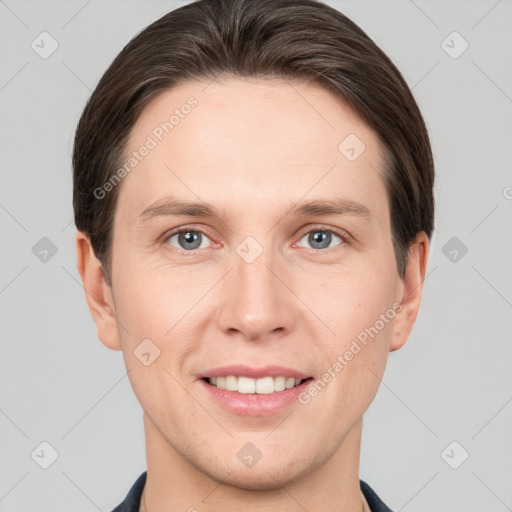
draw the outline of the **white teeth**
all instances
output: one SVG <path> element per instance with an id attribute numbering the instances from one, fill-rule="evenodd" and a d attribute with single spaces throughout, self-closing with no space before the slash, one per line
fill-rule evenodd
<path id="1" fill-rule="evenodd" d="M 245 394 L 269 394 L 291 388 L 300 384 L 303 379 L 293 378 L 287 378 L 283 376 L 273 377 L 266 377 L 255 379 L 243 376 L 238 377 L 230 376 L 209 377 L 209 383 L 220 389 L 239 392 Z"/>
<path id="2" fill-rule="evenodd" d="M 255 393 L 256 383 L 255 379 L 250 378 L 246 377 L 239 377 L 238 379 L 237 386 L 237 390 L 239 393 L 250 394 Z"/>
<path id="3" fill-rule="evenodd" d="M 227 376 L 225 379 L 225 389 L 228 390 L 233 391 L 237 391 L 237 381 L 236 377 L 232 376 Z"/>
<path id="4" fill-rule="evenodd" d="M 272 377 L 265 377 L 256 380 L 256 388 L 255 390 L 257 394 L 269 394 L 274 392 L 275 391 L 275 387 L 274 380 Z"/>
<path id="5" fill-rule="evenodd" d="M 279 377 L 274 378 L 274 388 L 276 392 L 281 391 L 282 391 L 287 388 L 286 387 L 285 384 L 286 378 L 281 376 Z"/>

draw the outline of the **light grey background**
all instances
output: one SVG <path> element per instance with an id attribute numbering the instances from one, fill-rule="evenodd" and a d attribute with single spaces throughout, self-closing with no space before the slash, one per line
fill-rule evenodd
<path id="1" fill-rule="evenodd" d="M 427 0 L 361 1 L 328 1 L 360 25 L 394 61 L 412 88 L 431 133 L 437 172 L 436 198 L 437 202 L 436 229 L 420 315 L 408 344 L 400 351 L 392 353 L 378 395 L 365 416 L 360 476 L 371 484 L 385 502 L 396 511 L 499 512 L 512 509 L 512 349 L 511 336 L 512 300 L 512 1 Z M 73 241 L 71 151 L 75 126 L 88 96 L 113 58 L 133 35 L 166 12 L 187 2 L 161 1 L 26 1 L 0 0 L 0 166 L 1 172 L 0 205 L 1 247 L 0 280 L 1 347 L 0 376 L 0 512 L 109 511 L 121 501 L 136 478 L 146 468 L 141 411 L 127 379 L 121 353 L 107 350 L 97 339 L 76 268 Z M 32 40 L 49 51 L 51 40 L 40 41 L 45 30 L 58 42 L 58 49 L 45 60 L 31 46 Z M 47 470 L 39 466 L 51 453 L 42 443 L 49 442 L 60 455 Z M 43 236 L 51 240 L 58 252 L 44 256 Z M 469 458 L 455 470 L 462 460 L 466 450 Z M 462 256 L 461 242 L 468 248 Z"/>

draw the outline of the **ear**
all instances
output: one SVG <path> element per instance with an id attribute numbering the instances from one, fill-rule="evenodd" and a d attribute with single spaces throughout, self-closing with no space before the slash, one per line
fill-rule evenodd
<path id="1" fill-rule="evenodd" d="M 396 315 L 393 321 L 392 336 L 389 350 L 393 351 L 402 347 L 409 337 L 417 317 L 421 301 L 423 284 L 425 277 L 427 265 L 429 248 L 429 240 L 425 232 L 419 232 L 414 241 L 409 248 L 407 268 L 401 286 L 402 292 L 401 309 Z"/>
<path id="2" fill-rule="evenodd" d="M 82 281 L 87 303 L 94 321 L 96 325 L 98 337 L 103 344 L 109 348 L 115 350 L 121 350 L 121 346 L 115 313 L 115 307 L 110 287 L 107 285 L 102 267 L 95 255 L 88 236 L 82 232 L 77 231 L 75 241 L 76 245 L 77 265 L 80 276 Z"/>

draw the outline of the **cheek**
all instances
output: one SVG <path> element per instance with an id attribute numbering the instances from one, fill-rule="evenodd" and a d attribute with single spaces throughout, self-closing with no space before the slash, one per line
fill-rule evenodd
<path id="1" fill-rule="evenodd" d="M 318 274 L 304 274 L 297 281 L 297 295 L 303 299 L 317 319 L 320 327 L 325 333 L 326 344 L 334 349 L 342 349 L 344 345 L 375 324 L 394 304 L 396 284 L 392 270 L 382 266 L 363 269 L 351 269 L 340 272 L 322 275 Z M 386 331 L 379 323 L 380 330 Z"/>
<path id="2" fill-rule="evenodd" d="M 113 258 L 115 273 L 113 277 L 116 312 L 120 321 L 126 324 L 132 337 L 140 337 L 160 339 L 184 316 L 202 290 L 200 277 L 199 273 L 188 274 L 181 272 L 175 272 L 161 263 L 157 266 L 153 258 L 140 258 L 135 254 L 127 256 L 124 260 Z"/>
<path id="3" fill-rule="evenodd" d="M 161 264 L 157 269 L 153 263 L 143 263 L 133 256 L 124 260 L 117 268 L 114 297 L 117 317 L 123 328 L 119 329 L 125 362 L 133 388 L 140 401 L 150 407 L 154 397 L 166 393 L 177 386 L 176 379 L 180 381 L 184 386 L 188 386 L 187 374 L 183 374 L 182 369 L 197 346 L 195 342 L 200 336 L 200 330 L 210 309 L 214 310 L 208 302 L 200 300 L 211 285 L 212 280 L 200 272 L 191 273 L 175 272 Z M 149 358 L 150 364 L 145 365 Z"/>
<path id="4" fill-rule="evenodd" d="M 320 280 L 318 275 L 306 277 L 302 281 L 301 297 L 309 304 L 314 305 L 314 313 L 321 321 L 314 319 L 315 324 L 320 326 L 316 333 L 318 353 L 321 357 L 319 390 L 325 382 L 326 392 L 318 391 L 331 404 L 336 414 L 346 415 L 348 411 L 362 413 L 368 406 L 375 395 L 386 363 L 391 337 L 392 323 L 397 311 L 393 308 L 396 284 L 393 271 L 394 260 L 390 260 L 383 265 L 374 264 L 365 268 L 349 269 L 342 273 L 331 274 Z M 317 337 L 320 330 L 325 334 L 321 337 Z"/>

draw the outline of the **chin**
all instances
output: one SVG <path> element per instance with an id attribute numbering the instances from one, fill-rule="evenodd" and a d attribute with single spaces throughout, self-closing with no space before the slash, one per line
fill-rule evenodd
<path id="1" fill-rule="evenodd" d="M 239 489 L 248 490 L 279 490 L 296 480 L 298 476 L 289 472 L 282 473 L 282 471 L 274 471 L 263 468 L 256 470 L 256 467 L 249 470 L 236 471 L 230 474 L 228 478 L 224 479 L 223 483 Z"/>
<path id="2" fill-rule="evenodd" d="M 278 490 L 301 479 L 304 475 L 312 470 L 312 465 L 303 459 L 300 460 L 300 467 L 297 461 L 287 460 L 268 460 L 264 457 L 251 468 L 247 468 L 237 461 L 230 466 L 226 467 L 224 477 L 217 475 L 223 483 L 240 489 L 251 490 Z M 225 476 L 227 472 L 229 476 Z"/>

